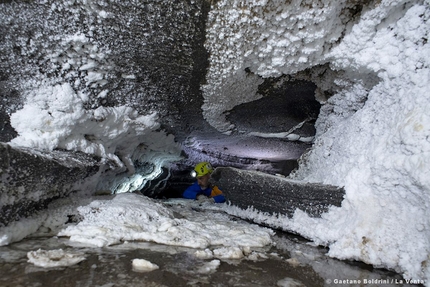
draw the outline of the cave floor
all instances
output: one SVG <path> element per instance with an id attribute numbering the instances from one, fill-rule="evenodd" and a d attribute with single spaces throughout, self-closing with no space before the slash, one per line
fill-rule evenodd
<path id="1" fill-rule="evenodd" d="M 283 244 L 308 247 L 305 241 L 289 235 L 281 233 L 276 236 L 281 248 L 272 247 L 266 259 L 252 260 L 230 260 L 222 261 L 218 268 L 212 272 L 203 273 L 197 271 L 198 267 L 204 264 L 204 260 L 194 258 L 184 250 L 151 243 L 142 243 L 139 249 L 129 250 L 123 250 L 116 248 L 97 248 L 91 249 L 73 247 L 87 253 L 87 259 L 76 265 L 58 268 L 42 268 L 27 262 L 26 252 L 40 248 L 60 248 L 71 249 L 64 244 L 65 239 L 55 238 L 32 238 L 4 247 L 0 247 L 0 253 L 10 255 L 15 253 L 15 259 L 0 263 L 0 286 L 127 286 L 328 286 L 332 284 L 338 286 L 359 286 L 359 284 L 338 284 L 336 280 L 387 280 L 393 284 L 382 284 L 386 286 L 404 286 L 398 283 L 403 279 L 398 275 L 384 270 L 368 270 L 372 268 L 358 264 L 347 263 L 331 259 L 314 258 L 313 263 L 305 264 L 300 258 L 292 257 L 290 252 L 281 249 Z M 144 258 L 159 265 L 159 269 L 149 272 L 138 272 L 133 270 L 131 262 L 135 258 Z M 312 252 L 300 252 L 299 256 L 316 257 Z M 333 277 L 340 271 L 350 277 L 339 278 Z M 311 247 L 313 251 L 318 253 L 325 252 L 321 248 Z M 335 272 L 330 268 L 341 268 Z M 362 277 L 358 278 L 352 277 L 358 274 Z"/>
<path id="2" fill-rule="evenodd" d="M 273 238 L 274 244 L 268 247 L 257 258 L 227 259 L 201 259 L 192 255 L 195 249 L 147 242 L 129 242 L 126 247 L 122 244 L 100 248 L 75 245 L 70 245 L 68 238 L 54 236 L 29 238 L 0 248 L 0 286 L 66 286 L 209 286 L 351 286 L 364 286 L 367 281 L 376 286 L 412 286 L 405 283 L 400 275 L 383 269 L 376 269 L 361 263 L 342 261 L 327 257 L 327 248 L 315 246 L 303 238 L 276 230 Z M 27 252 L 40 249 L 47 250 L 62 249 L 68 252 L 84 253 L 87 259 L 72 266 L 47 268 L 39 267 L 28 262 Z M 158 265 L 159 269 L 148 272 L 135 271 L 131 261 L 136 258 L 143 258 Z M 218 261 L 214 268 L 210 268 L 212 261 Z M 341 280 L 352 280 L 344 285 Z"/>

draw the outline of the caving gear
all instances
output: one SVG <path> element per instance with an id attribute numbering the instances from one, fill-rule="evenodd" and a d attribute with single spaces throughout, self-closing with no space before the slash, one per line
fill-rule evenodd
<path id="1" fill-rule="evenodd" d="M 191 174 L 194 177 L 200 177 L 213 172 L 213 168 L 211 164 L 208 162 L 201 162 L 197 164 Z"/>
<path id="2" fill-rule="evenodd" d="M 222 195 L 222 191 L 216 186 L 213 186 L 212 188 L 211 195 L 209 196 L 214 197 L 220 195 Z"/>
<path id="3" fill-rule="evenodd" d="M 226 201 L 225 197 L 219 189 L 219 188 L 215 186 L 213 187 L 209 187 L 205 189 L 201 189 L 201 188 L 198 184 L 198 182 L 195 182 L 195 183 L 188 187 L 183 193 L 183 197 L 189 199 L 196 199 L 200 195 L 205 195 L 206 197 L 213 198 L 216 203 L 222 203 Z"/>

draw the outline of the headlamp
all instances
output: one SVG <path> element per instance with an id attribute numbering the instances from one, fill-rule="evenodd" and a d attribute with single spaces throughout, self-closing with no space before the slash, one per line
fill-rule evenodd
<path id="1" fill-rule="evenodd" d="M 197 176 L 197 172 L 194 170 L 192 170 L 190 174 L 191 174 L 192 177 L 196 177 Z"/>

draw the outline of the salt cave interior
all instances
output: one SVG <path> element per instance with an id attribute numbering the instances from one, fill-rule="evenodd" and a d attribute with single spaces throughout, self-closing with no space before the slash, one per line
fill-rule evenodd
<path id="1" fill-rule="evenodd" d="M 333 206 L 318 217 L 312 217 L 298 208 L 291 216 L 264 219 L 271 226 L 299 234 L 329 249 L 329 257 L 356 260 L 393 270 L 410 279 L 428 280 L 430 276 L 430 227 L 428 206 L 430 202 L 430 96 L 430 46 L 428 42 L 430 9 L 428 1 L 420 0 L 327 1 L 315 0 L 121 1 L 117 0 L 7 1 L 0 2 L 0 82 L 1 200 L 0 245 L 7 245 L 28 235 L 18 225 L 57 199 L 99 193 L 141 192 L 152 197 L 178 195 L 179 190 L 192 180 L 187 175 L 197 161 L 209 161 L 216 167 L 231 167 L 285 177 L 298 182 L 323 184 L 342 188 L 345 194 L 340 206 Z M 261 214 L 236 210 L 235 214 L 258 222 Z"/>

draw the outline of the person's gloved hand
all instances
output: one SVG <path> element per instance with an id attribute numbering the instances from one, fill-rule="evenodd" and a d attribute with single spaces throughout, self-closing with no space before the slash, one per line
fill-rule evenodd
<path id="1" fill-rule="evenodd" d="M 201 194 L 202 195 L 198 195 L 197 198 L 196 198 L 199 203 L 210 202 L 210 203 L 214 203 L 216 201 L 212 198 L 210 198 L 206 196 Z"/>

